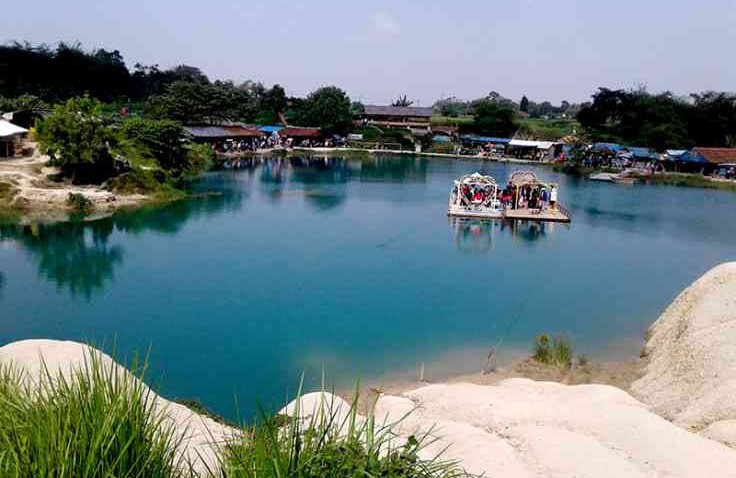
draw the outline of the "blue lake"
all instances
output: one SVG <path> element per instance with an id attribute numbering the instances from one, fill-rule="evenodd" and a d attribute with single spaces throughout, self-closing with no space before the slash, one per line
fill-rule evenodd
<path id="1" fill-rule="evenodd" d="M 569 334 L 578 352 L 600 360 L 637 356 L 645 330 L 680 290 L 717 263 L 736 259 L 736 194 L 722 191 L 640 185 L 626 186 L 596 183 L 560 175 L 547 168 L 533 168 L 541 178 L 561 183 L 560 202 L 573 213 L 572 225 L 449 220 L 445 213 L 452 179 L 477 170 L 493 175 L 502 184 L 517 165 L 382 156 L 365 160 L 318 157 L 251 161 L 243 170 L 209 173 L 193 188 L 217 193 L 91 222 L 38 226 L 0 225 L 0 345 L 29 337 L 94 341 L 122 357 L 151 348 L 151 375 L 165 397 L 197 399 L 226 416 L 234 417 L 236 396 L 242 416 L 251 416 L 258 401 L 271 408 L 293 393 L 303 371 L 309 388 L 319 383 L 323 366 L 331 383 L 343 388 L 358 379 L 371 382 L 416 376 L 417 365 L 424 361 L 428 380 L 482 369 L 490 346 L 498 345 L 501 360 L 527 352 L 534 335 L 543 332 Z"/>

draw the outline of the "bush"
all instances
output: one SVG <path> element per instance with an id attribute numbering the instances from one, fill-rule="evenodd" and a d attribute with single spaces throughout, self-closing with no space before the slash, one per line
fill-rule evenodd
<path id="1" fill-rule="evenodd" d="M 37 124 L 37 137 L 43 153 L 48 153 L 52 158 L 52 164 L 58 166 L 66 177 L 71 177 L 74 182 L 88 183 L 100 183 L 114 174 L 114 162 L 108 148 L 117 144 L 117 139 L 107 119 L 103 117 L 101 102 L 87 97 L 73 98 L 63 104 L 55 106 L 52 113 Z"/>
<path id="2" fill-rule="evenodd" d="M 65 377 L 62 373 L 53 374 L 44 367 L 40 377 L 25 377 L 39 380 L 35 389 L 20 373 L 6 366 L 0 367 L 0 443 L 0 477 L 101 478 L 107 477 L 126 478 L 140 477 L 161 478 L 174 478 L 183 476 L 176 458 L 179 445 L 172 427 L 165 425 L 163 413 L 156 409 L 152 393 L 144 384 L 114 364 L 103 365 L 97 354 L 91 352 L 82 367 Z"/>
<path id="3" fill-rule="evenodd" d="M 399 446 L 393 425 L 379 426 L 373 417 L 362 421 L 357 414 L 357 397 L 353 402 L 347 415 L 341 420 L 329 402 L 324 404 L 323 413 L 316 413 L 306 422 L 297 408 L 293 417 L 279 416 L 262 420 L 263 424 L 247 429 L 243 441 L 227 446 L 223 461 L 223 474 L 229 478 L 332 478 L 355 477 L 431 478 L 452 478 L 461 476 L 462 472 L 454 463 L 438 460 L 426 460 L 419 457 L 419 451 L 431 443 L 430 435 L 413 436 Z M 373 416 L 372 409 L 368 416 Z"/>
<path id="4" fill-rule="evenodd" d="M 552 341 L 547 334 L 541 334 L 536 339 L 533 348 L 533 359 L 541 363 L 562 368 L 570 368 L 572 364 L 573 350 L 570 339 L 563 335 L 558 335 Z"/>
<path id="5" fill-rule="evenodd" d="M 130 171 L 112 179 L 108 180 L 105 184 L 105 188 L 113 192 L 120 194 L 160 194 L 175 195 L 182 193 L 171 185 L 165 172 L 158 170 L 147 170 L 135 168 Z"/>
<path id="6" fill-rule="evenodd" d="M 93 207 L 93 202 L 81 193 L 69 193 L 66 201 L 67 205 L 77 212 L 89 212 Z"/>

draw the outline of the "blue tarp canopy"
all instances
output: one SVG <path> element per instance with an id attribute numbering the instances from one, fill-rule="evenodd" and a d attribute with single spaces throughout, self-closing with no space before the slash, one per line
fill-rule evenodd
<path id="1" fill-rule="evenodd" d="M 625 149 L 627 150 L 636 158 L 658 159 L 659 157 L 656 152 L 646 147 L 627 147 Z"/>
<path id="2" fill-rule="evenodd" d="M 284 128 L 285 127 L 281 126 L 268 125 L 266 126 L 262 126 L 258 129 L 263 132 L 271 134 L 272 133 L 277 132 Z"/>
<path id="3" fill-rule="evenodd" d="M 622 148 L 623 147 L 619 144 L 615 143 L 608 143 L 601 142 L 593 144 L 593 149 L 600 151 L 606 150 L 610 150 L 614 153 L 618 153 Z"/>
<path id="4" fill-rule="evenodd" d="M 701 154 L 694 150 L 690 150 L 674 159 L 677 161 L 687 162 L 694 163 L 709 163 Z"/>
<path id="5" fill-rule="evenodd" d="M 488 143 L 507 144 L 512 140 L 507 138 L 490 137 L 474 136 L 470 135 L 462 136 L 462 141 L 481 143 Z"/>

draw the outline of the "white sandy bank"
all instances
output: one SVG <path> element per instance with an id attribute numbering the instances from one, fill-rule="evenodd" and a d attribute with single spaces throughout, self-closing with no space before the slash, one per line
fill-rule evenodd
<path id="1" fill-rule="evenodd" d="M 681 293 L 650 328 L 645 353 L 648 360 L 644 376 L 631 386 L 635 395 L 653 407 L 654 411 L 679 425 L 730 445 L 736 445 L 736 261 L 715 267 Z"/>

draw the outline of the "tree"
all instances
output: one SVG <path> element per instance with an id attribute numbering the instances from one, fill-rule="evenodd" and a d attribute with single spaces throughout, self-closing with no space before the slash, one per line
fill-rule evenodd
<path id="1" fill-rule="evenodd" d="M 475 105 L 473 109 L 474 123 L 472 128 L 475 133 L 487 136 L 510 137 L 514 133 L 517 128 L 515 117 L 515 111 L 509 107 L 498 104 L 496 101 L 488 100 L 484 100 Z"/>
<path id="2" fill-rule="evenodd" d="M 519 110 L 522 112 L 528 113 L 529 111 L 529 102 L 528 98 L 524 95 L 521 100 Z"/>
<path id="3" fill-rule="evenodd" d="M 257 102 L 257 114 L 256 121 L 260 124 L 273 124 L 281 122 L 280 115 L 285 112 L 287 105 L 287 98 L 284 88 L 276 83 L 272 88 L 264 91 Z"/>
<path id="4" fill-rule="evenodd" d="M 328 86 L 320 88 L 309 94 L 302 104 L 298 106 L 295 117 L 299 124 L 305 126 L 316 126 L 321 128 L 328 133 L 342 133 L 346 132 L 352 123 L 351 103 L 350 99 L 344 91 L 334 86 Z"/>
<path id="5" fill-rule="evenodd" d="M 414 105 L 414 101 L 408 99 L 406 94 L 402 96 L 400 96 L 390 105 L 397 107 L 406 107 Z"/>
<path id="6" fill-rule="evenodd" d="M 108 121 L 102 116 L 102 105 L 98 100 L 88 97 L 70 98 L 65 103 L 55 106 L 50 116 L 38 123 L 37 136 L 43 153 L 48 153 L 53 159 L 54 164 L 60 167 L 62 173 L 76 182 L 100 182 L 110 177 L 114 172 L 113 159 L 109 151 L 118 141 Z"/>

